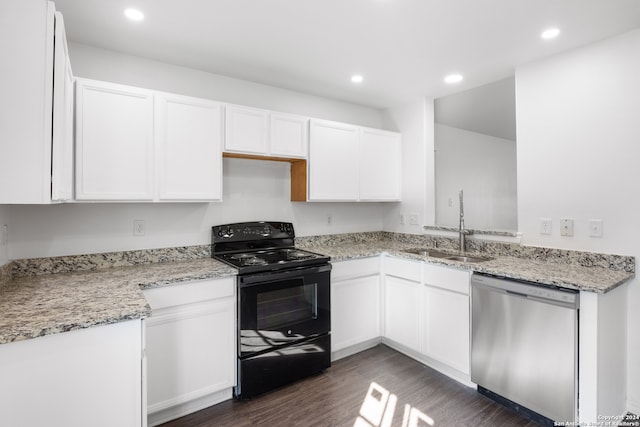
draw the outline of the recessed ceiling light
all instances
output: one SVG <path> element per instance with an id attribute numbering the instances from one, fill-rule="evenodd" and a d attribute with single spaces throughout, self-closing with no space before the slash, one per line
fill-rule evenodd
<path id="1" fill-rule="evenodd" d="M 463 80 L 463 76 L 459 74 L 452 74 L 445 77 L 444 80 L 447 83 L 457 83 Z"/>
<path id="2" fill-rule="evenodd" d="M 351 81 L 354 83 L 361 83 L 363 80 L 363 76 L 361 75 L 354 75 L 351 77 Z"/>
<path id="3" fill-rule="evenodd" d="M 125 16 L 130 19 L 134 21 L 140 21 L 144 19 L 144 14 L 139 10 L 131 8 L 129 8 L 124 11 Z"/>
<path id="4" fill-rule="evenodd" d="M 560 32 L 561 31 L 557 28 L 550 28 L 541 33 L 541 37 L 544 39 L 552 39 L 558 36 Z"/>

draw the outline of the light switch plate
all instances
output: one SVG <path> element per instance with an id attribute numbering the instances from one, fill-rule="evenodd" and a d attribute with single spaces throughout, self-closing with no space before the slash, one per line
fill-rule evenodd
<path id="1" fill-rule="evenodd" d="M 573 219 L 569 219 L 565 218 L 566 219 L 560 219 L 560 234 L 561 236 L 572 237 L 573 235 L 574 222 Z"/>

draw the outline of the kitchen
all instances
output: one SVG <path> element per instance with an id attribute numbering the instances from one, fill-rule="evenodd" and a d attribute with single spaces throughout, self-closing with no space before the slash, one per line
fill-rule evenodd
<path id="1" fill-rule="evenodd" d="M 171 204 L 138 203 L 116 204 L 84 203 L 43 206 L 0 205 L 0 225 L 8 224 L 0 257 L 0 264 L 19 259 L 209 244 L 211 225 L 262 219 L 275 219 L 294 222 L 298 236 L 306 236 L 377 231 L 422 234 L 421 225 L 434 224 L 433 183 L 428 181 L 433 161 L 426 146 L 432 145 L 433 101 L 427 97 L 382 109 L 322 97 L 210 73 L 99 47 L 99 41 L 70 40 L 70 56 L 75 76 L 188 95 L 401 132 L 403 137 L 403 191 L 401 203 L 290 203 L 288 164 L 232 159 L 224 159 L 223 203 Z M 638 208 L 633 171 L 638 152 L 633 143 L 640 133 L 634 114 L 638 109 L 638 55 L 638 30 L 516 67 L 518 135 L 518 227 L 523 245 L 638 256 L 637 232 L 632 221 Z M 632 362 L 640 357 L 639 316 L 633 308 L 640 297 L 636 278 L 628 286 L 627 343 L 627 410 L 640 413 L 640 369 Z M 603 238 L 588 238 L 587 221 L 592 218 L 603 219 Z M 573 238 L 559 235 L 559 218 L 576 218 Z M 552 218 L 552 235 L 540 234 L 540 218 Z M 132 235 L 133 220 L 145 220 L 145 236 Z M 400 215 L 418 214 L 420 224 L 400 223 Z M 58 1 L 57 6 L 68 18 L 74 5 Z M 637 15 L 628 14 L 637 21 L 627 29 L 638 28 Z"/>

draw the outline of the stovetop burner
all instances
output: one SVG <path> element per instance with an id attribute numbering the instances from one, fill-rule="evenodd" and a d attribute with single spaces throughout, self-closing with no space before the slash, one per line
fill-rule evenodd
<path id="1" fill-rule="evenodd" d="M 300 249 L 294 247 L 294 231 L 292 223 L 268 222 L 257 222 L 253 223 L 241 223 L 216 226 L 212 227 L 212 256 L 238 269 L 240 274 L 300 267 L 327 263 L 330 258 L 326 256 Z"/>

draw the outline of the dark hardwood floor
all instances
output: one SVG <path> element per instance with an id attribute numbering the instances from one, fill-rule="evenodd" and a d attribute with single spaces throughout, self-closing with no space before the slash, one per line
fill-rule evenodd
<path id="1" fill-rule="evenodd" d="M 434 420 L 434 426 L 440 427 L 453 426 L 459 427 L 474 426 L 496 427 L 501 426 L 533 427 L 537 424 L 465 386 L 383 345 L 335 362 L 326 372 L 265 394 L 248 401 L 227 401 L 162 425 L 162 427 L 224 427 L 265 426 L 278 427 L 301 426 L 353 426 L 370 386 L 372 380 L 398 397 L 392 427 L 402 426 L 405 404 L 410 405 Z M 422 427 L 428 424 L 418 423 Z"/>

